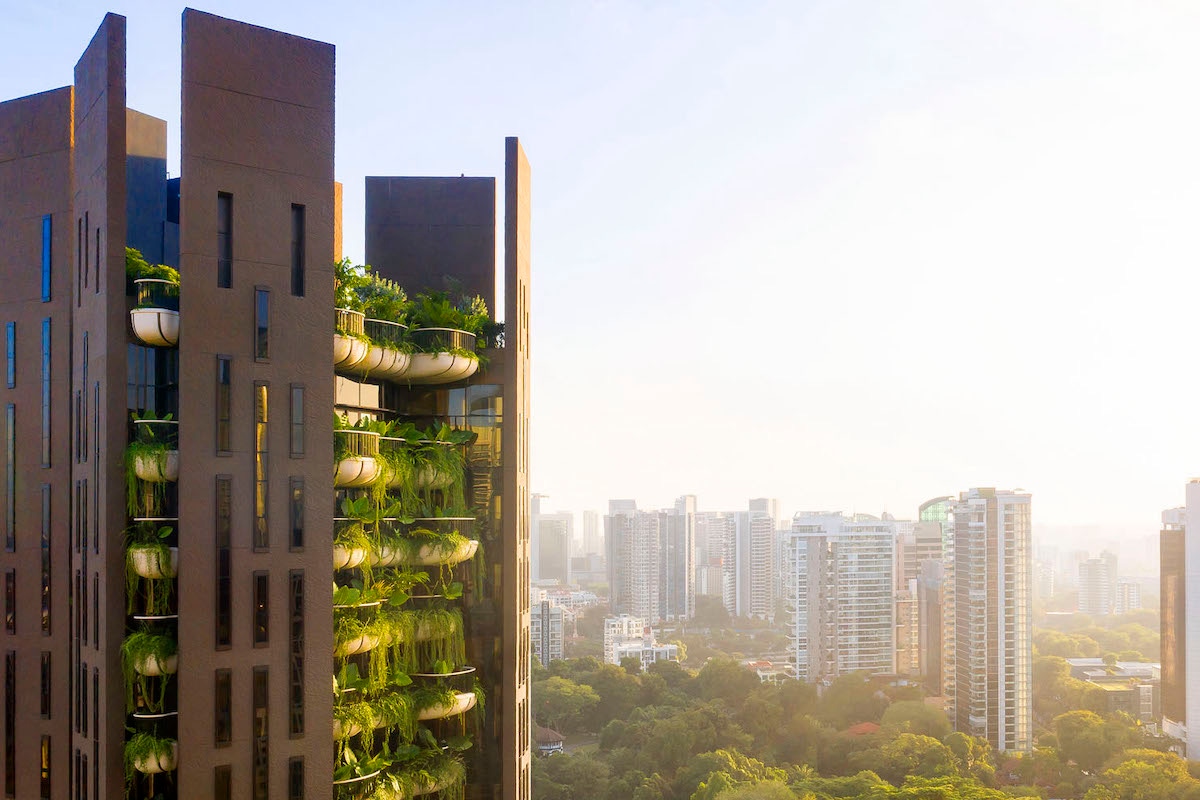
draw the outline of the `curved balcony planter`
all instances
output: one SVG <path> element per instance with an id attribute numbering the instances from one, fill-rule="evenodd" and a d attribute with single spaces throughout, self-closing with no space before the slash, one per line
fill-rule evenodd
<path id="1" fill-rule="evenodd" d="M 380 637 L 372 634 L 364 634 L 357 637 L 349 639 L 336 645 L 334 650 L 335 656 L 342 657 L 346 657 L 367 652 L 380 645 L 381 642 Z"/>
<path id="2" fill-rule="evenodd" d="M 479 360 L 466 352 L 474 353 L 476 336 L 468 332 L 446 328 L 422 328 L 409 332 L 410 340 L 421 352 L 412 353 L 410 366 L 402 378 L 411 383 L 422 384 L 438 384 L 454 382 L 468 378 L 478 370 Z"/>
<path id="3" fill-rule="evenodd" d="M 424 465 L 416 472 L 415 483 L 418 489 L 429 490 L 444 489 L 451 485 L 454 479 L 452 475 L 432 465 Z"/>
<path id="4" fill-rule="evenodd" d="M 160 661 L 158 657 L 153 654 L 149 654 L 134 662 L 133 667 L 136 672 L 144 676 L 157 677 L 176 674 L 178 667 L 178 655 L 171 655 Z"/>
<path id="5" fill-rule="evenodd" d="M 366 356 L 354 369 L 370 376 L 381 377 L 396 380 L 404 376 L 410 366 L 410 355 L 401 347 L 408 327 L 387 320 L 364 319 L 364 330 L 371 343 Z"/>
<path id="6" fill-rule="evenodd" d="M 378 478 L 383 467 L 378 458 L 380 434 L 370 431 L 347 429 L 338 429 L 333 432 L 341 439 L 337 449 L 340 455 L 336 465 L 334 482 L 336 488 L 360 488 L 371 484 Z"/>
<path id="7" fill-rule="evenodd" d="M 140 480 L 153 483 L 164 482 L 176 482 L 179 474 L 179 450 L 167 450 L 161 459 L 151 456 L 137 456 L 134 460 L 135 473 Z"/>
<path id="8" fill-rule="evenodd" d="M 333 548 L 333 565 L 335 570 L 342 570 L 351 569 L 359 566 L 368 558 L 368 550 L 361 548 L 347 548 L 335 545 Z"/>
<path id="9" fill-rule="evenodd" d="M 479 547 L 478 540 L 469 540 L 450 550 L 442 550 L 431 544 L 423 545 L 414 553 L 384 545 L 371 554 L 371 565 L 380 567 L 401 566 L 418 566 L 422 567 L 453 566 L 473 558 Z"/>
<path id="10" fill-rule="evenodd" d="M 337 308 L 335 312 L 334 365 L 337 370 L 352 370 L 366 357 L 369 346 L 365 338 L 364 327 L 365 314 L 348 309 Z"/>
<path id="11" fill-rule="evenodd" d="M 171 742 L 168 751 L 155 754 L 149 754 L 133 760 L 133 768 L 144 774 L 155 774 L 174 771 L 177 765 L 178 746 L 176 742 Z"/>
<path id="12" fill-rule="evenodd" d="M 475 692 L 456 692 L 454 703 L 434 705 L 418 711 L 417 717 L 419 721 L 426 721 L 446 718 L 464 713 L 472 709 L 476 705 L 477 699 Z"/>
<path id="13" fill-rule="evenodd" d="M 413 519 L 410 523 L 399 526 L 402 532 L 414 535 L 420 535 L 423 530 L 441 534 L 458 533 L 465 537 L 470 538 L 473 532 L 475 517 L 426 517 Z"/>
<path id="14" fill-rule="evenodd" d="M 179 285 L 173 281 L 155 278 L 141 278 L 134 281 L 137 298 L 137 306 L 130 311 L 131 326 L 135 337 L 145 345 L 160 347 L 175 347 L 179 340 Z"/>
<path id="15" fill-rule="evenodd" d="M 164 563 L 161 552 L 157 547 L 141 547 L 134 545 L 129 549 L 128 554 L 131 565 L 135 573 L 141 577 L 152 580 L 167 579 L 176 577 L 178 566 L 178 547 L 168 547 L 169 554 Z"/>
<path id="16" fill-rule="evenodd" d="M 444 673 L 432 673 L 414 672 L 408 674 L 413 678 L 432 679 L 441 680 L 464 676 L 475 673 L 478 669 L 473 666 L 464 666 L 450 672 Z"/>
<path id="17" fill-rule="evenodd" d="M 382 770 L 377 770 L 367 775 L 332 781 L 334 796 L 337 800 L 348 800 L 368 797 L 375 784 L 375 780 Z"/>

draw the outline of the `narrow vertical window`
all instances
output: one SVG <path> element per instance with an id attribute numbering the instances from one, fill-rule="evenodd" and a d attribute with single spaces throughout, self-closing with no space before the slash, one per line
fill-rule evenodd
<path id="1" fill-rule="evenodd" d="M 41 665 L 40 676 L 41 680 L 40 703 L 40 716 L 44 719 L 50 719 L 52 710 L 51 705 L 51 691 L 52 674 L 51 663 L 51 653 L 47 651 L 41 651 Z"/>
<path id="2" fill-rule="evenodd" d="M 15 475 L 16 471 L 15 436 L 15 405 L 10 403 L 6 405 L 5 422 L 5 549 L 9 552 L 15 552 L 15 508 L 16 504 Z"/>
<path id="3" fill-rule="evenodd" d="M 293 384 L 290 388 L 290 457 L 303 457 L 305 450 L 305 426 L 304 422 L 305 390 L 303 386 Z"/>
<path id="4" fill-rule="evenodd" d="M 51 485 L 43 484 L 41 489 L 41 628 L 43 635 L 50 635 L 51 631 L 51 500 Z"/>
<path id="5" fill-rule="evenodd" d="M 295 204 L 291 205 L 292 230 L 291 263 L 291 293 L 295 296 L 303 297 L 305 293 L 305 206 Z"/>
<path id="6" fill-rule="evenodd" d="M 15 322 L 6 322 L 5 350 L 6 356 L 6 384 L 7 388 L 15 388 L 16 364 L 16 337 Z"/>
<path id="7" fill-rule="evenodd" d="M 47 468 L 51 466 L 51 318 L 45 318 L 42 323 L 41 382 L 41 467 Z"/>
<path id="8" fill-rule="evenodd" d="M 264 571 L 255 571 L 253 575 L 253 645 L 258 646 L 266 646 L 269 642 L 269 574 Z"/>
<path id="9" fill-rule="evenodd" d="M 15 570 L 11 569 L 5 571 L 5 624 L 6 632 L 10 634 L 15 634 L 16 630 L 16 587 Z"/>
<path id="10" fill-rule="evenodd" d="M 232 741 L 232 696 L 231 673 L 230 669 L 217 669 L 215 673 L 214 696 L 214 746 L 221 747 L 229 745 Z"/>
<path id="11" fill-rule="evenodd" d="M 86 737 L 88 734 L 88 699 L 87 676 L 87 666 L 81 663 L 78 673 L 78 680 L 80 688 L 80 709 L 79 716 L 81 720 L 82 735 Z"/>
<path id="12" fill-rule="evenodd" d="M 268 515 L 268 385 L 264 382 L 256 382 L 254 386 L 254 424 L 255 448 L 254 537 L 253 546 L 254 550 L 266 550 L 269 546 Z"/>
<path id="13" fill-rule="evenodd" d="M 100 737 L 98 736 L 93 738 L 93 749 L 92 768 L 93 772 L 92 776 L 93 780 L 94 794 L 93 800 L 100 800 L 100 779 L 99 775 L 100 763 L 100 756 L 99 751 Z"/>
<path id="14" fill-rule="evenodd" d="M 304 734 L 304 656 L 305 652 L 304 635 L 304 573 L 301 569 L 289 572 L 289 637 L 290 665 L 289 688 L 290 692 L 289 735 L 294 737 Z"/>
<path id="15" fill-rule="evenodd" d="M 255 339 L 254 348 L 256 360 L 269 360 L 270 298 L 270 293 L 268 289 L 255 289 Z"/>
<path id="16" fill-rule="evenodd" d="M 41 279 L 41 302 L 50 302 L 51 296 L 52 215 L 44 215 L 42 219 Z"/>
<path id="17" fill-rule="evenodd" d="M 218 649 L 225 649 L 231 646 L 232 609 L 231 578 L 231 478 L 219 475 L 216 479 L 216 518 L 215 522 L 217 571 L 215 633 L 215 644 Z"/>
<path id="18" fill-rule="evenodd" d="M 41 800 L 51 800 L 51 780 L 50 753 L 51 749 L 50 745 L 51 739 L 48 735 L 41 736 L 40 761 L 40 796 Z"/>
<path id="19" fill-rule="evenodd" d="M 99 601 L 100 594 L 98 573 L 93 573 L 93 594 L 92 599 L 93 609 L 93 640 L 96 650 L 99 650 L 100 644 L 99 628 L 100 624 Z"/>
<path id="20" fill-rule="evenodd" d="M 84 262 L 84 225 L 83 218 L 77 218 L 77 305 L 81 305 L 82 291 L 85 285 Z"/>
<path id="21" fill-rule="evenodd" d="M 254 667 L 252 693 L 253 706 L 252 729 L 252 800 L 268 800 L 269 741 L 268 736 L 268 668 L 264 666 Z"/>
<path id="22" fill-rule="evenodd" d="M 231 449 L 231 358 L 227 356 L 217 356 L 216 371 L 216 448 L 219 453 L 228 453 Z"/>
<path id="23" fill-rule="evenodd" d="M 79 759 L 79 766 L 77 771 L 80 789 L 78 796 L 86 800 L 88 793 L 88 758 L 86 754 L 80 755 L 77 750 L 77 755 Z"/>
<path id="24" fill-rule="evenodd" d="M 95 280 L 93 286 L 94 293 L 99 294 L 101 280 L 100 276 L 101 254 L 101 231 L 98 227 L 95 231 Z"/>
<path id="25" fill-rule="evenodd" d="M 15 777 L 16 767 L 15 760 L 16 694 L 16 651 L 8 651 L 5 656 L 4 692 L 5 696 L 4 740 L 5 758 L 5 794 L 7 798 L 15 798 Z"/>
<path id="26" fill-rule="evenodd" d="M 290 481 L 289 515 L 290 519 L 290 535 L 289 550 L 301 550 L 304 546 L 304 478 L 292 477 Z"/>
<path id="27" fill-rule="evenodd" d="M 232 195 L 225 193 L 218 193 L 217 200 L 217 252 L 218 256 L 217 271 L 217 283 L 219 288 L 230 288 L 232 284 Z"/>
<path id="28" fill-rule="evenodd" d="M 231 769 L 231 765 L 222 765 L 214 767 L 214 781 L 213 794 L 214 800 L 232 800 L 232 792 Z"/>
<path id="29" fill-rule="evenodd" d="M 94 667 L 92 675 L 92 692 L 94 698 L 99 698 L 99 667 Z M 92 708 L 92 717 L 93 729 L 99 734 L 100 728 L 99 721 L 99 702 L 94 702 Z M 95 757 L 98 761 L 98 752 Z M 99 740 L 99 735 L 95 738 Z"/>
<path id="30" fill-rule="evenodd" d="M 78 426 L 82 429 L 82 459 L 85 463 L 88 459 L 88 442 L 89 442 L 87 421 L 88 413 L 88 396 L 87 392 L 89 356 L 89 336 L 87 331 L 84 331 L 82 341 L 82 415 Z"/>
<path id="31" fill-rule="evenodd" d="M 289 759 L 288 766 L 288 800 L 304 800 L 304 761 L 302 757 L 294 757 Z"/>

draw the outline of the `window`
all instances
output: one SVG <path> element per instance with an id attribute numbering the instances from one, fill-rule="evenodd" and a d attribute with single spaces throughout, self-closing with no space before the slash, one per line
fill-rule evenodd
<path id="1" fill-rule="evenodd" d="M 295 204 L 291 206 L 292 232 L 291 253 L 291 293 L 295 296 L 303 297 L 305 293 L 305 206 Z"/>
<path id="2" fill-rule="evenodd" d="M 95 249 L 94 254 L 95 262 L 95 280 L 93 285 L 94 293 L 98 294 L 100 289 L 101 241 L 101 231 L 99 227 L 95 231 Z"/>
<path id="3" fill-rule="evenodd" d="M 15 622 L 16 589 L 15 570 L 10 569 L 5 572 L 5 622 L 6 632 L 10 634 L 15 634 L 16 630 L 16 626 Z"/>
<path id="4" fill-rule="evenodd" d="M 11 389 L 15 387 L 16 351 L 15 334 L 15 322 L 6 322 L 6 342 L 5 346 L 6 356 L 6 386 Z"/>
<path id="5" fill-rule="evenodd" d="M 80 789 L 79 798 L 86 798 L 88 791 L 88 758 L 86 754 L 81 755 L 81 765 L 79 771 Z"/>
<path id="6" fill-rule="evenodd" d="M 51 500 L 51 488 L 49 484 L 43 484 L 41 489 L 41 628 L 43 635 L 50 635 L 51 631 Z"/>
<path id="7" fill-rule="evenodd" d="M 304 478 L 292 477 L 290 481 L 290 502 L 289 506 L 290 526 L 290 535 L 289 550 L 302 550 L 304 546 Z"/>
<path id="8" fill-rule="evenodd" d="M 230 288 L 232 284 L 232 194 L 218 193 L 217 200 L 217 252 L 218 256 L 217 271 L 217 284 L 219 288 Z"/>
<path id="9" fill-rule="evenodd" d="M 232 740 L 232 698 L 231 671 L 227 669 L 217 669 L 215 673 L 214 696 L 214 745 L 218 747 L 228 746 Z"/>
<path id="10" fill-rule="evenodd" d="M 92 599 L 93 607 L 93 640 L 96 651 L 100 650 L 100 641 L 99 630 L 100 624 L 99 601 L 100 594 L 98 573 L 94 573 L 93 578 L 93 595 Z"/>
<path id="11" fill-rule="evenodd" d="M 227 356 L 217 356 L 216 371 L 216 448 L 219 453 L 228 453 L 231 449 L 231 358 Z"/>
<path id="12" fill-rule="evenodd" d="M 16 465 L 15 442 L 15 405 L 10 403 L 6 406 L 5 423 L 5 531 L 6 551 L 15 552 L 15 514 L 16 498 L 15 481 Z"/>
<path id="13" fill-rule="evenodd" d="M 252 731 L 252 800 L 268 800 L 269 745 L 268 740 L 268 668 L 264 666 L 254 667 L 252 692 L 253 704 Z"/>
<path id="14" fill-rule="evenodd" d="M 231 645 L 232 608 L 231 585 L 232 581 L 231 572 L 231 477 L 219 475 L 216 479 L 216 514 L 215 529 L 217 570 L 215 630 L 215 644 L 217 649 L 228 649 Z"/>
<path id="15" fill-rule="evenodd" d="M 88 400 L 86 388 L 88 383 L 89 345 L 89 336 L 87 331 L 84 331 L 82 341 L 82 412 L 79 422 L 79 426 L 82 430 L 82 459 L 85 463 L 88 459 L 88 431 L 87 424 Z"/>
<path id="16" fill-rule="evenodd" d="M 77 218 L 77 305 L 81 306 L 82 290 L 85 285 L 84 262 L 84 223 L 83 218 Z"/>
<path id="17" fill-rule="evenodd" d="M 41 397 L 41 466 L 48 469 L 51 465 L 51 318 L 45 318 L 42 323 L 41 379 L 42 386 Z"/>
<path id="18" fill-rule="evenodd" d="M 42 241 L 41 264 L 41 302 L 50 302 L 51 296 L 52 215 L 44 215 L 42 219 Z"/>
<path id="19" fill-rule="evenodd" d="M 41 680 L 40 703 L 40 716 L 44 719 L 51 719 L 51 684 L 52 680 L 51 659 L 51 653 L 47 651 L 41 651 L 41 667 L 40 676 Z"/>
<path id="20" fill-rule="evenodd" d="M 258 646 L 266 646 L 269 642 L 269 574 L 264 571 L 255 571 L 253 575 L 253 645 Z"/>
<path id="21" fill-rule="evenodd" d="M 92 715 L 93 729 L 97 732 L 96 741 L 98 746 L 100 728 L 99 721 L 99 667 L 93 668 L 92 681 L 93 698 L 97 700 L 92 704 Z M 98 763 L 99 756 L 97 751 L 95 758 Z"/>
<path id="22" fill-rule="evenodd" d="M 289 572 L 290 601 L 289 606 L 290 661 L 289 736 L 302 736 L 304 732 L 304 571 L 297 570 Z"/>
<path id="23" fill-rule="evenodd" d="M 81 664 L 78 671 L 78 681 L 80 689 L 80 699 L 79 706 L 80 710 L 78 714 L 81 721 L 82 735 L 86 737 L 88 734 L 88 714 L 87 665 Z"/>
<path id="24" fill-rule="evenodd" d="M 293 384 L 290 388 L 290 457 L 303 457 L 305 448 L 304 439 L 305 428 L 304 421 L 304 386 Z"/>
<path id="25" fill-rule="evenodd" d="M 40 785 L 41 789 L 40 796 L 41 800 L 51 800 L 51 795 L 50 736 L 44 735 L 41 737 L 40 760 Z"/>
<path id="26" fill-rule="evenodd" d="M 232 796 L 231 773 L 231 769 L 230 765 L 221 765 L 214 768 L 214 783 L 213 794 L 214 800 L 231 800 Z"/>
<path id="27" fill-rule="evenodd" d="M 255 359 L 260 361 L 269 359 L 269 330 L 270 324 L 269 315 L 270 293 L 268 289 L 257 288 L 255 292 L 255 343 L 254 347 Z"/>
<path id="28" fill-rule="evenodd" d="M 16 676 L 16 651 L 8 651 L 5 656 L 5 690 L 4 748 L 5 752 L 5 794 L 7 798 L 15 798 L 15 775 L 16 769 L 15 758 Z"/>
<path id="29" fill-rule="evenodd" d="M 269 546 L 268 515 L 268 385 L 264 382 L 256 382 L 254 387 L 255 483 L 254 506 L 255 516 L 253 549 L 258 550 L 266 550 Z"/>
<path id="30" fill-rule="evenodd" d="M 304 761 L 302 757 L 294 757 L 289 759 L 288 766 L 288 800 L 304 800 Z"/>

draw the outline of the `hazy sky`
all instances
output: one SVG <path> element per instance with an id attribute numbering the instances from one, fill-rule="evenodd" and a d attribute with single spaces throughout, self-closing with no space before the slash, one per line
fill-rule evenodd
<path id="1" fill-rule="evenodd" d="M 1200 472 L 1195 320 L 1200 288 L 1200 103 L 1200 4 L 1134 2 L 661 2 L 218 2 L 203 9 L 337 44 L 337 174 L 346 185 L 347 253 L 362 256 L 362 177 L 368 174 L 503 175 L 503 136 L 520 135 L 533 167 L 533 489 L 549 494 L 548 508 L 603 508 L 609 497 L 635 497 L 648 508 L 694 492 L 702 510 L 741 508 L 751 496 L 778 496 L 787 515 L 802 507 L 913 514 L 922 500 L 979 484 L 1032 491 L 1035 525 L 1085 523 L 1154 532 L 1161 508 L 1182 503 L 1184 482 Z M 0 0 L 0 98 L 63 86 L 107 6 L 88 2 Z M 113 4 L 129 18 L 129 105 L 171 122 L 172 172 L 178 173 L 179 5 L 145 0 Z"/>

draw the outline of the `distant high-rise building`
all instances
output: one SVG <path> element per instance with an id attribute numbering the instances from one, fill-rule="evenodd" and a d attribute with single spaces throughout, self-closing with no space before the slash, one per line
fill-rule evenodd
<path id="1" fill-rule="evenodd" d="M 633 501 L 610 501 L 610 514 L 604 517 L 611 607 L 615 613 L 633 614 L 654 623 L 665 620 L 687 619 L 695 614 L 694 571 L 694 511 L 687 511 L 688 504 L 666 511 L 640 511 Z"/>
<path id="2" fill-rule="evenodd" d="M 774 617 L 777 574 L 775 562 L 778 500 L 758 497 L 749 501 L 749 510 L 736 515 L 736 537 L 734 553 L 735 605 L 734 614 L 769 619 Z"/>
<path id="3" fill-rule="evenodd" d="M 896 671 L 901 674 L 914 675 L 923 674 L 920 667 L 921 628 L 919 615 L 921 607 L 918 596 L 918 584 L 924 562 L 931 561 L 941 564 L 943 551 L 943 538 L 942 523 L 935 521 L 920 521 L 916 522 L 894 521 L 897 539 L 895 575 L 897 579 L 896 590 Z M 939 635 L 937 642 L 940 648 L 941 639 Z"/>
<path id="4" fill-rule="evenodd" d="M 917 581 L 918 631 L 918 674 L 924 676 L 926 684 L 930 691 L 939 691 L 943 683 L 943 643 L 944 619 L 943 599 L 944 585 L 944 564 L 940 561 L 926 560 L 921 563 L 921 571 Z"/>
<path id="5" fill-rule="evenodd" d="M 1189 577 L 1194 581 L 1200 574 L 1200 543 L 1195 532 L 1200 524 L 1190 524 L 1188 520 L 1193 512 L 1200 516 L 1200 481 L 1194 480 L 1186 486 L 1186 506 L 1163 511 L 1160 538 L 1160 647 L 1162 724 L 1163 732 L 1184 742 L 1184 755 L 1194 758 L 1200 751 L 1200 736 L 1189 736 L 1189 718 L 1193 720 L 1192 730 L 1200 727 L 1193 723 L 1197 718 L 1192 709 L 1200 692 L 1200 659 L 1191 654 L 1200 640 L 1200 632 L 1188 630 L 1188 619 L 1193 626 L 1200 622 L 1200 592 L 1188 590 Z"/>
<path id="6" fill-rule="evenodd" d="M 955 645 L 954 551 L 952 510 L 955 499 L 951 496 L 939 496 L 922 503 L 918 511 L 919 522 L 937 523 L 942 529 L 942 598 L 941 617 L 942 621 L 940 670 L 942 679 L 941 690 L 944 707 L 949 717 L 954 719 L 955 677 Z M 937 691 L 937 685 L 929 683 L 930 692 Z"/>
<path id="7" fill-rule="evenodd" d="M 531 497 L 531 528 L 534 532 L 532 542 L 533 557 L 532 576 L 534 580 L 556 580 L 563 585 L 570 583 L 570 557 L 574 528 L 574 515 L 569 512 L 560 511 L 555 513 L 544 512 L 541 508 L 541 502 L 547 496 L 538 494 Z"/>
<path id="8" fill-rule="evenodd" d="M 987 739 L 992 746 L 1003 752 L 1029 752 L 1032 747 L 1032 551 L 1029 494 L 983 488 L 962 492 L 953 508 L 954 528 L 954 573 L 956 661 L 954 721 L 956 730 Z"/>
<path id="9" fill-rule="evenodd" d="M 1142 608 L 1141 593 L 1141 586 L 1136 580 L 1118 579 L 1116 586 L 1116 602 L 1113 613 L 1120 614 Z"/>
<path id="10" fill-rule="evenodd" d="M 1110 560 L 1098 558 L 1090 558 L 1080 564 L 1078 570 L 1078 609 L 1080 613 L 1091 615 L 1109 615 L 1112 611 L 1112 600 L 1115 594 L 1115 575 L 1110 572 Z"/>
<path id="11" fill-rule="evenodd" d="M 599 513 L 593 510 L 583 510 L 582 519 L 581 555 L 585 556 L 593 554 L 601 555 L 605 552 L 603 538 L 603 529 Z"/>
<path id="12" fill-rule="evenodd" d="M 724 512 L 697 512 L 696 517 L 696 528 L 697 570 L 696 587 L 697 593 L 721 598 L 728 613 L 735 613 L 736 603 L 735 599 L 736 577 L 733 572 L 736 530 L 735 515 Z"/>
<path id="13" fill-rule="evenodd" d="M 840 513 L 797 513 L 786 546 L 789 595 L 786 602 L 790 625 L 793 672 L 798 679 L 812 681 L 834 678 L 852 672 L 890 673 L 895 671 L 894 573 L 895 561 L 894 523 L 858 515 L 850 519 Z"/>
<path id="14" fill-rule="evenodd" d="M 532 655 L 544 666 L 548 666 L 550 661 L 564 659 L 564 608 L 553 605 L 546 599 L 531 606 L 531 639 Z"/>

